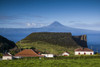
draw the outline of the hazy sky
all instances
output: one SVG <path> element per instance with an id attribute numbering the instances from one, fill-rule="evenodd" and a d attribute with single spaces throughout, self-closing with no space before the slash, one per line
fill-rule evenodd
<path id="1" fill-rule="evenodd" d="M 75 28 L 89 29 L 94 30 L 100 30 L 100 0 L 0 0 L 0 28 L 23 28 L 38 27 L 45 26 L 52 23 L 52 22 L 57 21 L 64 25 Z"/>

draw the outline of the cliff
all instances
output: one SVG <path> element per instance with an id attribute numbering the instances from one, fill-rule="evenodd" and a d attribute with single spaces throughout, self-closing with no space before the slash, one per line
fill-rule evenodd
<path id="1" fill-rule="evenodd" d="M 87 44 L 87 36 L 85 35 L 82 35 L 78 36 L 72 36 L 73 38 L 76 42 L 78 44 L 82 47 L 88 47 Z"/>

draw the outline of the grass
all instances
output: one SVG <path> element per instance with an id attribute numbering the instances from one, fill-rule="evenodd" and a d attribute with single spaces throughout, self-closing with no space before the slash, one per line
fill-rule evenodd
<path id="1" fill-rule="evenodd" d="M 33 58 L 23 58 L 25 59 L 11 60 L 0 61 L 0 67 L 100 67 L 100 58 L 95 58 L 89 59 L 91 58 L 85 59 L 83 58 L 79 59 L 81 58 L 75 59 L 47 59 L 41 58 L 43 59 Z"/>
<path id="2" fill-rule="evenodd" d="M 38 41 L 39 42 L 26 43 L 21 42 L 23 43 L 17 43 L 18 47 L 19 45 L 23 48 L 29 48 L 34 47 L 38 50 L 42 52 L 48 53 L 52 53 L 56 55 L 62 54 L 63 52 L 67 51 L 71 54 L 69 55 L 74 55 L 74 50 L 75 48 L 74 47 L 72 48 L 73 47 L 69 48 L 57 45 L 54 45 L 46 42 Z"/>

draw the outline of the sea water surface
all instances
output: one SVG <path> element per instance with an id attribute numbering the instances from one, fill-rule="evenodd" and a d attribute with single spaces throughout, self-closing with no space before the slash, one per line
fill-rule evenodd
<path id="1" fill-rule="evenodd" d="M 87 42 L 88 48 L 89 48 L 95 51 L 95 52 L 99 52 L 100 54 L 100 34 L 91 34 L 87 35 Z"/>

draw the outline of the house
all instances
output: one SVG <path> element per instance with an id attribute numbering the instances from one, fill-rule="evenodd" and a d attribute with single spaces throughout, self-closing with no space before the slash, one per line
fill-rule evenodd
<path id="1" fill-rule="evenodd" d="M 67 52 L 62 53 L 62 56 L 69 56 L 70 53 L 66 51 Z"/>
<path id="2" fill-rule="evenodd" d="M 7 53 L 3 55 L 2 60 L 12 60 L 13 58 L 11 54 L 9 53 Z"/>
<path id="3" fill-rule="evenodd" d="M 27 57 L 43 57 L 43 56 L 38 54 L 34 51 L 31 49 L 25 49 L 15 55 L 14 57 L 16 58 Z"/>
<path id="4" fill-rule="evenodd" d="M 49 57 L 50 58 L 54 57 L 54 54 L 40 54 L 43 55 L 45 57 Z"/>
<path id="5" fill-rule="evenodd" d="M 94 55 L 94 51 L 88 48 L 79 48 L 75 49 L 75 55 Z"/>

